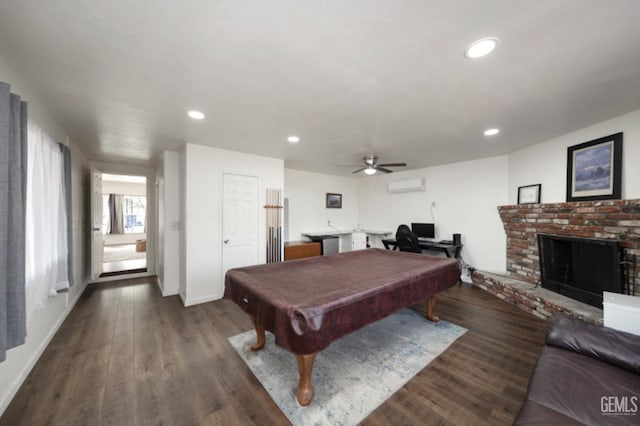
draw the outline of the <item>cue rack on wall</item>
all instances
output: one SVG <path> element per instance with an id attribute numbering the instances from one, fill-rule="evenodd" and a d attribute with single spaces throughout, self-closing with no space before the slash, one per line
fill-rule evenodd
<path id="1" fill-rule="evenodd" d="M 264 206 L 266 213 L 266 229 L 267 233 L 266 254 L 267 263 L 282 262 L 282 227 L 280 209 L 282 209 L 282 190 L 278 189 L 266 189 L 266 205 Z"/>

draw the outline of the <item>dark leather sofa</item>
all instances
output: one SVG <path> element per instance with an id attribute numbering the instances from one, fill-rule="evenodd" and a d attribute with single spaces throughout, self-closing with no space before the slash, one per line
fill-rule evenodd
<path id="1" fill-rule="evenodd" d="M 640 336 L 592 324 L 558 313 L 550 321 L 544 348 L 534 370 L 525 400 L 515 421 L 514 425 L 640 424 Z"/>

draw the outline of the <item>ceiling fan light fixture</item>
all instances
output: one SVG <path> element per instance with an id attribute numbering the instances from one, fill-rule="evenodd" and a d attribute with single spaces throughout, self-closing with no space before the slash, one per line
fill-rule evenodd
<path id="1" fill-rule="evenodd" d="M 468 59 L 475 59 L 483 57 L 489 54 L 494 50 L 498 43 L 498 39 L 494 37 L 487 37 L 474 41 L 465 51 L 464 56 Z"/>
<path id="2" fill-rule="evenodd" d="M 301 139 L 297 136 L 294 135 L 290 136 L 287 139 L 289 143 L 294 143 L 294 144 L 299 142 L 300 140 Z"/>
<path id="3" fill-rule="evenodd" d="M 501 131 L 497 128 L 492 128 L 485 130 L 484 133 L 485 136 L 492 136 L 496 135 Z"/>
<path id="4" fill-rule="evenodd" d="M 393 173 L 393 171 L 387 167 L 405 167 L 408 165 L 405 163 L 379 163 L 378 160 L 379 160 L 378 156 L 373 155 L 369 155 L 362 158 L 363 164 L 359 166 L 349 166 L 352 167 L 360 167 L 352 172 L 352 174 L 363 172 L 367 175 L 373 175 L 379 172 L 386 174 Z"/>

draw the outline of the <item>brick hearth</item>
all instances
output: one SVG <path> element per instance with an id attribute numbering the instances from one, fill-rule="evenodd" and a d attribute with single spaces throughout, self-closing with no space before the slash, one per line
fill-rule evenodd
<path id="1" fill-rule="evenodd" d="M 616 200 L 561 203 L 499 206 L 498 210 L 505 229 L 507 241 L 507 266 L 508 276 L 491 274 L 483 271 L 475 271 L 471 276 L 473 284 L 509 302 L 542 318 L 547 318 L 557 312 L 564 312 L 576 317 L 598 323 L 602 323 L 602 310 L 534 285 L 540 281 L 537 233 L 590 238 L 617 240 L 628 254 L 640 255 L 640 200 L 635 200 Z M 635 295 L 640 297 L 640 264 L 634 272 L 636 282 Z"/>
<path id="2" fill-rule="evenodd" d="M 516 280 L 508 276 L 493 274 L 475 270 L 471 277 L 474 285 L 508 302 L 541 318 L 547 319 L 557 312 L 562 312 L 577 318 L 589 321 L 598 324 L 603 324 L 603 314 L 602 310 L 551 291 L 524 281 Z"/>

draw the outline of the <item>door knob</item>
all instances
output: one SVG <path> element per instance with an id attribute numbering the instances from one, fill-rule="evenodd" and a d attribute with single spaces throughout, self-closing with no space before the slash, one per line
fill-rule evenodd
<path id="1" fill-rule="evenodd" d="M 229 240 L 227 239 L 225 239 L 224 242 L 224 244 L 228 244 Z"/>

